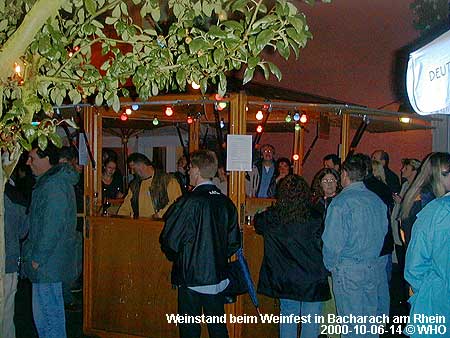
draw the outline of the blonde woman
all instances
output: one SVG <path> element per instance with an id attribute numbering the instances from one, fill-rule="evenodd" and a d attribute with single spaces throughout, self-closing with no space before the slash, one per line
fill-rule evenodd
<path id="1" fill-rule="evenodd" d="M 447 167 L 450 162 L 450 153 L 436 152 L 428 155 L 423 162 L 416 177 L 404 196 L 401 206 L 399 217 L 400 221 L 402 238 L 406 245 L 410 242 L 413 225 L 416 220 L 416 216 L 428 203 L 436 198 L 441 197 L 446 193 L 445 184 L 445 177 L 441 174 Z"/>

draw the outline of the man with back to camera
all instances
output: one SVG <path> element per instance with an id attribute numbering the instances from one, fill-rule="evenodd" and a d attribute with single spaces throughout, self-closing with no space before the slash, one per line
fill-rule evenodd
<path id="1" fill-rule="evenodd" d="M 26 275 L 32 283 L 32 304 L 33 316 L 39 337 L 52 338 L 66 338 L 64 305 L 62 293 L 62 283 L 72 281 L 76 278 L 75 259 L 76 223 L 76 200 L 73 186 L 78 182 L 79 175 L 68 163 L 58 164 L 58 149 L 49 142 L 45 150 L 40 150 L 35 142 L 29 154 L 27 162 L 37 179 L 33 190 L 29 216 L 29 235 L 23 246 L 24 256 L 23 267 Z"/>
<path id="2" fill-rule="evenodd" d="M 323 253 L 325 266 L 331 272 L 338 316 L 361 315 L 376 316 L 379 308 L 379 293 L 387 289 L 386 256 L 380 257 L 380 252 L 383 246 L 385 236 L 388 230 L 387 207 L 377 195 L 366 188 L 363 182 L 367 172 L 367 165 L 363 156 L 353 155 L 343 163 L 341 174 L 341 183 L 344 188 L 333 200 L 328 208 L 323 236 Z M 370 334 L 370 327 L 366 327 L 369 334 L 357 334 L 356 330 L 343 337 L 368 337 L 379 336 Z"/>
<path id="3" fill-rule="evenodd" d="M 173 261 L 172 278 L 172 284 L 178 286 L 178 311 L 179 315 L 198 316 L 202 314 L 219 317 L 224 315 L 224 296 L 220 293 L 228 286 L 229 282 L 226 273 L 228 259 L 240 248 L 241 237 L 237 219 L 237 210 L 232 201 L 226 196 L 211 182 L 217 171 L 218 165 L 217 157 L 214 152 L 206 150 L 200 150 L 192 153 L 189 174 L 190 183 L 195 187 L 174 203 L 165 216 L 166 222 L 160 237 L 161 249 L 169 260 Z M 180 338 L 199 338 L 201 334 L 201 327 L 199 323 L 192 324 L 180 323 L 179 328 Z M 209 338 L 228 338 L 226 323 L 208 323 Z"/>
<path id="4" fill-rule="evenodd" d="M 153 163 L 143 154 L 139 153 L 134 153 L 128 156 L 127 162 L 131 170 L 136 176 L 130 183 L 129 190 L 123 202 L 118 211 L 118 215 L 138 217 L 161 218 L 173 202 L 182 194 L 180 186 L 176 178 L 163 172 L 155 167 Z"/>

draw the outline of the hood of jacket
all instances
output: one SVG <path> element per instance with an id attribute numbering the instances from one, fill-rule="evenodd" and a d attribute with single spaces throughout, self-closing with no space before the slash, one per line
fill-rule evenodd
<path id="1" fill-rule="evenodd" d="M 78 182 L 79 178 L 79 173 L 75 171 L 75 169 L 70 165 L 66 163 L 62 163 L 53 166 L 47 171 L 43 174 L 37 177 L 36 180 L 35 189 L 49 181 L 53 181 L 54 180 L 62 182 L 66 182 L 72 185 L 74 185 Z"/>

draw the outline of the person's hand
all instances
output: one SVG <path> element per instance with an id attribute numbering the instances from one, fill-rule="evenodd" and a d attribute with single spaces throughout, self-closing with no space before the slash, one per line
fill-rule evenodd
<path id="1" fill-rule="evenodd" d="M 38 263 L 34 261 L 32 261 L 32 267 L 35 271 L 36 270 L 39 268 L 39 263 Z"/>
<path id="2" fill-rule="evenodd" d="M 396 204 L 400 204 L 402 201 L 402 199 L 400 195 L 396 193 L 393 193 L 392 195 L 394 200 Z"/>

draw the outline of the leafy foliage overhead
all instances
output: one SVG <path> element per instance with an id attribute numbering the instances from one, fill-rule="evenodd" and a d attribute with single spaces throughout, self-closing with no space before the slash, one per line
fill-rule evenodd
<path id="1" fill-rule="evenodd" d="M 290 1 L 278 0 L 270 8 L 261 0 L 170 0 L 163 2 L 156 0 L 68 0 L 63 2 L 59 10 L 47 20 L 15 65 L 5 65 L 0 54 L 1 67 L 11 67 L 9 78 L 0 78 L 1 93 L 0 118 L 1 135 L 0 146 L 14 152 L 19 147 L 29 149 L 31 142 L 38 138 L 40 146 L 45 147 L 48 139 L 58 145 L 62 142 L 54 131 L 58 121 L 55 117 L 53 107 L 68 102 L 76 104 L 90 98 L 99 106 L 106 104 L 116 111 L 120 109 L 119 96 L 128 96 L 131 86 L 142 100 L 169 91 L 183 91 L 188 83 L 196 82 L 204 93 L 211 84 L 216 87 L 219 94 L 224 95 L 227 87 L 226 75 L 231 71 L 244 68 L 243 83 L 249 82 L 259 68 L 267 80 L 272 73 L 279 81 L 282 75 L 280 69 L 273 63 L 264 60 L 260 53 L 269 46 L 287 60 L 293 54 L 298 58 L 300 48 L 304 47 L 311 36 L 305 17 Z M 2 49 L 14 35 L 32 8 L 54 0 L 0 0 L 0 45 Z M 31 125 L 32 117 L 38 114 L 46 117 L 38 127 Z M 310 5 L 315 0 L 303 0 Z"/>

